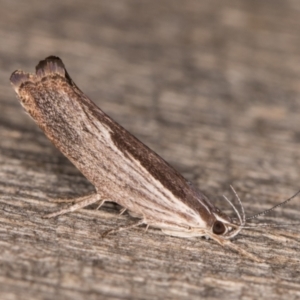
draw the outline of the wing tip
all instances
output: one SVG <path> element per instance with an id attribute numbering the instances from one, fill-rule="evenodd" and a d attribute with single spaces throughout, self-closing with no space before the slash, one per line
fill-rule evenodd
<path id="1" fill-rule="evenodd" d="M 40 61 L 36 67 L 36 73 L 37 77 L 42 78 L 46 76 L 54 74 L 58 74 L 64 77 L 66 76 L 66 72 L 65 67 L 62 61 L 59 57 L 55 56 L 50 56 Z"/>
<path id="2" fill-rule="evenodd" d="M 28 73 L 26 73 L 21 70 L 17 70 L 13 72 L 10 77 L 10 81 L 12 85 L 17 93 L 22 84 L 31 80 L 32 80 L 32 75 Z"/>
<path id="3" fill-rule="evenodd" d="M 67 81 L 73 85 L 75 85 L 68 74 L 62 61 L 59 57 L 55 56 L 50 56 L 40 61 L 36 67 L 36 73 L 35 75 L 19 70 L 14 71 L 10 77 L 10 81 L 16 93 L 20 93 L 19 92 L 23 85 L 29 82 L 37 82 L 48 76 L 54 75 L 56 74 L 64 77 Z"/>

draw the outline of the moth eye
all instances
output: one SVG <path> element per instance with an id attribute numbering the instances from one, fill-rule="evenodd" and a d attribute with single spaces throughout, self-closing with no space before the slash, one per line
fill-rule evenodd
<path id="1" fill-rule="evenodd" d="M 224 233 L 226 231 L 226 227 L 225 226 L 222 222 L 218 221 L 215 221 L 215 222 L 212 229 L 214 234 L 220 235 Z"/>

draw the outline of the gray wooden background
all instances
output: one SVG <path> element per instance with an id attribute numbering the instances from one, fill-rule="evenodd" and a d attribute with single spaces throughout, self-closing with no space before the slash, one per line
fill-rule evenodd
<path id="1" fill-rule="evenodd" d="M 62 58 L 74 80 L 102 109 L 157 152 L 204 191 L 221 208 L 232 213 L 222 198 L 223 193 L 233 200 L 229 185 L 233 185 L 242 199 L 248 215 L 267 209 L 294 194 L 300 186 L 300 0 L 195 0 L 179 1 L 175 0 L 143 1 L 139 0 L 19 1 L 0 0 L 0 275 L 0 299 L 263 299 L 300 299 L 300 225 L 253 231 L 243 231 L 233 242 L 267 261 L 259 264 L 203 238 L 184 239 L 165 236 L 159 230 L 138 228 L 101 239 L 100 234 L 105 230 L 132 222 L 130 215 L 118 216 L 119 207 L 110 203 L 99 211 L 89 208 L 51 220 L 41 219 L 43 214 L 56 210 L 60 206 L 47 200 L 80 196 L 91 192 L 93 188 L 74 166 L 58 152 L 21 108 L 9 83 L 9 76 L 16 68 L 32 72 L 38 61 L 52 54 Z M 300 222 L 300 196 L 262 220 L 279 224 Z"/>

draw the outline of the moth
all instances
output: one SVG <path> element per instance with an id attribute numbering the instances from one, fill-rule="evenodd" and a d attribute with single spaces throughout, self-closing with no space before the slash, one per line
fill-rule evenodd
<path id="1" fill-rule="evenodd" d="M 23 107 L 55 146 L 70 160 L 95 187 L 96 193 L 75 199 L 72 206 L 46 216 L 53 217 L 82 208 L 96 202 L 100 203 L 99 207 L 106 201 L 114 201 L 140 220 L 134 224 L 111 231 L 112 232 L 144 224 L 160 229 L 166 234 L 185 238 L 205 236 L 244 255 L 256 261 L 262 261 L 258 258 L 230 241 L 234 237 L 244 228 L 248 226 L 242 204 L 237 196 L 241 212 L 226 198 L 236 213 L 236 217 L 232 218 L 221 211 L 198 189 L 157 154 L 145 145 L 107 115 L 88 98 L 77 86 L 70 77 L 61 59 L 51 55 L 37 65 L 35 74 L 31 74 L 18 70 L 13 73 L 10 78 L 11 83 Z M 295 195 L 289 199 L 275 206 L 271 210 L 297 196 Z"/>

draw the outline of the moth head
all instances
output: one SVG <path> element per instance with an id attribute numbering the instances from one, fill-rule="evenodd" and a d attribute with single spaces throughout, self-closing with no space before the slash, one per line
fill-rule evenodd
<path id="1" fill-rule="evenodd" d="M 226 239 L 229 239 L 238 234 L 241 229 L 241 224 L 234 219 L 221 212 L 217 207 L 213 213 L 215 219 L 211 227 L 211 232 L 212 234 L 217 236 L 221 236 Z"/>
<path id="2" fill-rule="evenodd" d="M 225 200 L 229 203 L 234 210 L 238 218 L 232 218 L 223 213 L 217 208 L 212 212 L 215 218 L 214 222 L 212 224 L 211 229 L 210 236 L 215 239 L 230 239 L 237 235 L 243 228 L 247 229 L 261 227 L 278 227 L 278 224 L 253 223 L 248 223 L 247 220 L 251 220 L 255 219 L 259 216 L 264 215 L 285 204 L 297 196 L 300 192 L 299 191 L 291 197 L 284 201 L 266 210 L 252 216 L 246 218 L 244 208 L 240 199 L 235 190 L 230 186 L 236 197 L 239 203 L 240 212 L 236 207 L 228 198 L 224 196 Z"/>

